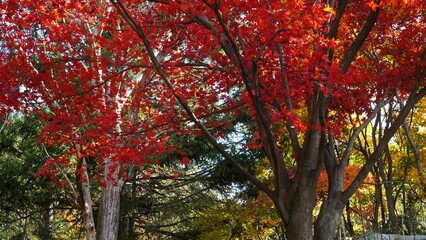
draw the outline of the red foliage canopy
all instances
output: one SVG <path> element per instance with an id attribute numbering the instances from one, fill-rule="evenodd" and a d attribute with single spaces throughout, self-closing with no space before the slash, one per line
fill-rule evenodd
<path id="1" fill-rule="evenodd" d="M 41 2 L 8 0 L 1 2 L 0 28 L 3 34 L 0 44 L 0 74 L 1 78 L 0 101 L 2 114 L 15 110 L 34 111 L 47 123 L 42 135 L 43 140 L 51 144 L 64 143 L 85 146 L 79 150 L 75 149 L 68 154 L 93 155 L 101 159 L 113 156 L 116 162 L 143 164 L 153 162 L 152 156 L 159 155 L 175 150 L 175 145 L 167 143 L 170 133 L 199 133 L 198 129 L 187 121 L 192 117 L 178 103 L 178 99 L 184 100 L 196 118 L 209 129 L 231 124 L 223 114 L 231 111 L 233 117 L 247 112 L 254 122 L 260 113 L 271 127 L 273 135 L 279 138 L 291 132 L 302 134 L 308 129 L 325 127 L 309 124 L 306 108 L 308 98 L 314 94 L 316 86 L 329 99 L 327 125 L 336 133 L 347 123 L 345 119 L 349 114 L 370 112 L 373 105 L 397 90 L 403 96 L 411 91 L 420 69 L 425 67 L 425 1 L 349 1 L 343 16 L 338 10 L 338 4 L 329 5 L 318 1 L 273 0 L 269 1 L 212 0 L 198 1 L 78 1 L 50 0 Z M 379 19 L 366 40 L 361 42 L 359 54 L 355 43 L 365 27 L 363 23 L 378 15 Z M 162 70 L 158 71 L 151 61 L 149 50 L 154 54 Z M 143 41 L 144 36 L 151 49 L 147 49 Z M 334 19 L 339 25 L 338 29 L 332 24 Z M 165 76 L 170 84 L 163 82 Z"/>

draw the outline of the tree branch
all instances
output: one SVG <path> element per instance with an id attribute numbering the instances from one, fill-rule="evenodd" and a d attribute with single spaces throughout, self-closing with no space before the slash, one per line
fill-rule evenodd
<path id="1" fill-rule="evenodd" d="M 376 10 L 371 12 L 356 38 L 346 52 L 341 63 L 341 68 L 343 73 L 347 73 L 352 62 L 356 56 L 359 50 L 368 36 L 375 24 L 378 18 L 380 10 L 379 6 Z"/>
<path id="2" fill-rule="evenodd" d="M 203 133 L 209 143 L 227 160 L 246 178 L 252 182 L 253 184 L 257 186 L 269 196 L 273 198 L 273 191 L 266 185 L 250 173 L 237 162 L 232 155 L 227 152 L 222 145 L 218 143 L 214 137 L 210 134 L 208 130 L 198 119 L 194 114 L 183 98 L 178 95 L 175 91 L 174 87 L 169 80 L 156 57 L 156 56 L 146 35 L 142 28 L 136 23 L 119 0 L 111 0 L 112 3 L 120 15 L 127 23 L 138 35 L 142 41 L 157 72 L 163 81 L 183 108 L 188 115 L 191 120 Z"/>
<path id="3" fill-rule="evenodd" d="M 344 153 L 341 159 L 339 168 L 344 168 L 346 165 L 353 149 L 353 147 L 361 131 L 365 129 L 371 121 L 375 118 L 377 113 L 380 111 L 383 106 L 387 104 L 391 101 L 395 94 L 396 93 L 392 93 L 386 100 L 383 100 L 378 103 L 374 109 L 363 123 L 355 129 L 351 136 Z"/>
<path id="4" fill-rule="evenodd" d="M 405 106 L 401 110 L 398 116 L 388 129 L 386 129 L 377 147 L 360 171 L 351 184 L 347 188 L 343 193 L 340 200 L 343 202 L 345 202 L 352 196 L 362 183 L 363 181 L 371 170 L 373 165 L 379 160 L 387 146 L 389 141 L 393 137 L 396 132 L 402 125 L 408 115 L 417 102 L 421 100 L 426 94 L 426 88 L 423 88 L 417 93 L 416 88 L 414 88 L 406 102 Z"/>
<path id="5" fill-rule="evenodd" d="M 280 154 L 277 146 L 276 145 L 274 136 L 270 127 L 270 122 L 267 118 L 266 108 L 262 106 L 258 89 L 257 62 L 252 62 L 251 74 L 249 74 L 247 70 L 236 42 L 232 37 L 217 7 L 212 5 L 205 0 L 203 0 L 214 12 L 223 30 L 225 36 L 232 48 L 234 55 L 229 53 L 227 54 L 231 61 L 233 57 L 235 57 L 239 66 L 244 84 L 247 88 L 247 92 L 252 102 L 252 105 L 256 113 L 257 126 L 260 134 L 263 145 L 271 163 L 274 173 L 275 180 L 277 185 L 278 192 L 288 188 L 290 182 L 288 173 L 283 161 L 282 155 Z M 227 47 L 222 46 L 226 52 Z M 278 198 L 282 196 L 282 194 L 278 194 Z M 222 41 L 224 45 L 226 43 Z"/>
<path id="6" fill-rule="evenodd" d="M 290 94 L 290 90 L 289 88 L 287 75 L 285 69 L 284 53 L 281 45 L 278 44 L 278 52 L 279 56 L 280 70 L 282 81 L 283 86 L 285 90 L 284 97 L 285 95 L 285 102 L 287 110 L 291 113 L 293 112 L 292 100 Z M 287 120 L 286 126 L 287 130 L 289 133 L 292 146 L 294 152 L 299 153 L 300 151 L 300 145 L 299 145 L 297 133 L 293 124 L 291 121 Z"/>

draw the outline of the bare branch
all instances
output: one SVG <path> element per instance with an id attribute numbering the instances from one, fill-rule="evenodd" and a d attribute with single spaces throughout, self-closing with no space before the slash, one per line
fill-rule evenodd
<path id="1" fill-rule="evenodd" d="M 351 136 L 347 146 L 340 162 L 340 168 L 344 168 L 346 165 L 348 161 L 354 145 L 361 131 L 365 129 L 371 121 L 375 118 L 377 113 L 380 111 L 383 106 L 387 104 L 391 101 L 395 94 L 396 93 L 394 93 L 385 100 L 380 101 L 373 110 L 365 121 L 359 126 L 355 129 Z"/>
<path id="2" fill-rule="evenodd" d="M 388 129 L 386 129 L 378 145 L 358 174 L 350 185 L 346 189 L 341 196 L 341 201 L 345 202 L 352 196 L 362 183 L 365 178 L 371 170 L 374 164 L 379 160 L 387 146 L 389 141 L 393 137 L 396 132 L 402 125 L 408 115 L 415 104 L 423 98 L 426 94 L 426 88 L 422 88 L 421 90 L 417 92 L 415 87 L 406 102 L 405 106 L 401 110 L 398 116 Z"/>

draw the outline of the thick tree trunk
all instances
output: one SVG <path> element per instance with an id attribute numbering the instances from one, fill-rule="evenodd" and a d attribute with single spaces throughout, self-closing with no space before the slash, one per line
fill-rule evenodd
<path id="1" fill-rule="evenodd" d="M 107 184 L 107 185 L 103 190 L 99 209 L 98 226 L 97 225 L 98 231 L 98 240 L 116 240 L 118 237 L 119 215 L 120 205 L 120 187 L 112 182 Z"/>
<path id="2" fill-rule="evenodd" d="M 114 240 L 118 239 L 119 218 L 120 208 L 120 192 L 122 185 L 122 180 L 119 179 L 118 175 L 119 167 L 111 167 L 112 163 L 110 159 L 105 159 L 105 175 L 106 187 L 103 189 L 99 207 L 97 229 L 98 229 L 97 236 L 97 240 Z"/>
<path id="3" fill-rule="evenodd" d="M 292 181 L 290 189 L 287 198 L 286 207 L 290 213 L 287 226 L 287 238 L 290 240 L 312 240 L 313 210 L 315 206 L 316 198 L 316 193 L 319 175 L 323 165 L 325 150 L 325 145 L 326 141 L 324 131 L 313 128 L 306 133 L 303 147 L 300 156 L 297 160 L 298 164 L 298 169 L 296 175 Z M 316 95 L 309 100 L 309 121 L 312 126 L 322 126 L 325 113 L 325 107 L 328 101 L 323 94 L 316 88 Z"/>
<path id="4" fill-rule="evenodd" d="M 327 240 L 334 239 L 338 227 L 341 222 L 341 218 L 343 210 L 345 205 L 337 202 L 333 200 L 325 200 L 323 204 L 321 205 L 321 209 L 318 218 L 315 223 L 314 228 L 314 240 Z"/>
<path id="5" fill-rule="evenodd" d="M 286 230 L 286 236 L 288 240 L 312 240 L 312 221 L 313 223 L 312 214 L 312 204 L 310 204 L 308 198 L 302 200 L 305 194 L 301 194 L 301 196 L 296 199 L 293 205 L 290 214 L 290 218 Z M 306 190 L 303 191 L 306 192 Z"/>
<path id="6" fill-rule="evenodd" d="M 299 176 L 301 177 L 297 184 L 297 189 L 294 193 L 290 193 L 293 195 L 291 203 L 287 205 L 288 210 L 289 208 L 290 217 L 286 226 L 286 236 L 288 240 L 311 240 L 313 235 L 312 229 L 313 219 L 313 210 L 315 206 L 316 197 L 317 173 L 314 171 L 309 174 L 307 173 L 310 171 L 306 171 L 305 176 Z"/>

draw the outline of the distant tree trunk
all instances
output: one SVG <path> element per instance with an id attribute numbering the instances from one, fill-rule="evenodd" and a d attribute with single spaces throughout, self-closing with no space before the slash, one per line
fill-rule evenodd
<path id="1" fill-rule="evenodd" d="M 377 232 L 379 231 L 379 222 L 378 220 L 380 207 L 382 204 L 381 184 L 379 179 L 380 179 L 379 173 L 377 167 L 374 167 L 373 173 L 375 177 L 375 184 L 374 186 L 375 194 L 374 209 L 373 226 L 374 231 Z"/>
<path id="2" fill-rule="evenodd" d="M 347 219 L 346 222 L 346 227 L 348 231 L 350 236 L 352 237 L 355 236 L 355 232 L 353 226 L 352 219 L 351 221 L 350 206 L 350 202 L 348 201 L 345 207 Z"/>
<path id="3" fill-rule="evenodd" d="M 52 204 L 52 201 L 50 197 L 48 197 L 48 198 L 44 203 L 43 201 L 43 206 L 41 206 L 42 211 L 43 215 L 42 216 L 42 220 L 39 227 L 41 229 L 38 231 L 38 235 L 40 239 L 49 239 L 53 238 L 51 236 L 52 212 L 51 208 Z"/>
<path id="4" fill-rule="evenodd" d="M 134 226 L 135 228 L 135 211 L 134 211 L 136 203 L 136 193 L 137 189 L 136 174 L 136 170 L 133 166 L 129 170 L 129 175 L 132 179 L 131 183 L 131 187 L 127 185 L 123 186 L 122 194 L 126 194 L 129 198 L 130 199 L 130 203 L 126 206 L 129 210 L 124 213 L 127 215 L 121 216 L 120 217 L 120 222 L 119 237 L 120 239 L 124 239 L 131 240 L 136 239 Z M 123 211 L 120 212 L 123 214 Z"/>
<path id="5" fill-rule="evenodd" d="M 99 207 L 97 229 L 98 229 L 97 238 L 99 240 L 114 240 L 118 239 L 119 218 L 120 210 L 120 193 L 123 182 L 118 176 L 119 168 L 113 166 L 111 159 L 105 159 L 104 174 L 106 186 L 103 190 L 102 193 Z"/>
<path id="6" fill-rule="evenodd" d="M 389 223 L 390 229 L 393 233 L 397 233 L 398 231 L 398 224 L 399 226 L 398 220 L 396 215 L 395 202 L 394 198 L 392 194 L 393 192 L 393 188 L 392 184 L 393 176 L 392 170 L 393 166 L 392 157 L 388 148 L 387 148 L 385 152 L 386 157 L 388 160 L 388 172 L 386 177 L 383 164 L 380 160 L 378 163 L 378 169 L 382 179 L 384 183 L 385 193 L 387 205 L 389 216 Z"/>
<path id="7" fill-rule="evenodd" d="M 133 169 L 132 182 L 132 186 L 131 195 L 132 199 L 131 204 L 132 204 L 131 209 L 131 215 L 129 219 L 129 237 L 128 235 L 129 240 L 134 239 L 136 239 L 135 232 L 135 223 L 136 214 L 135 212 L 137 198 L 136 200 L 137 187 L 136 172 L 136 171 L 137 170 Z"/>

